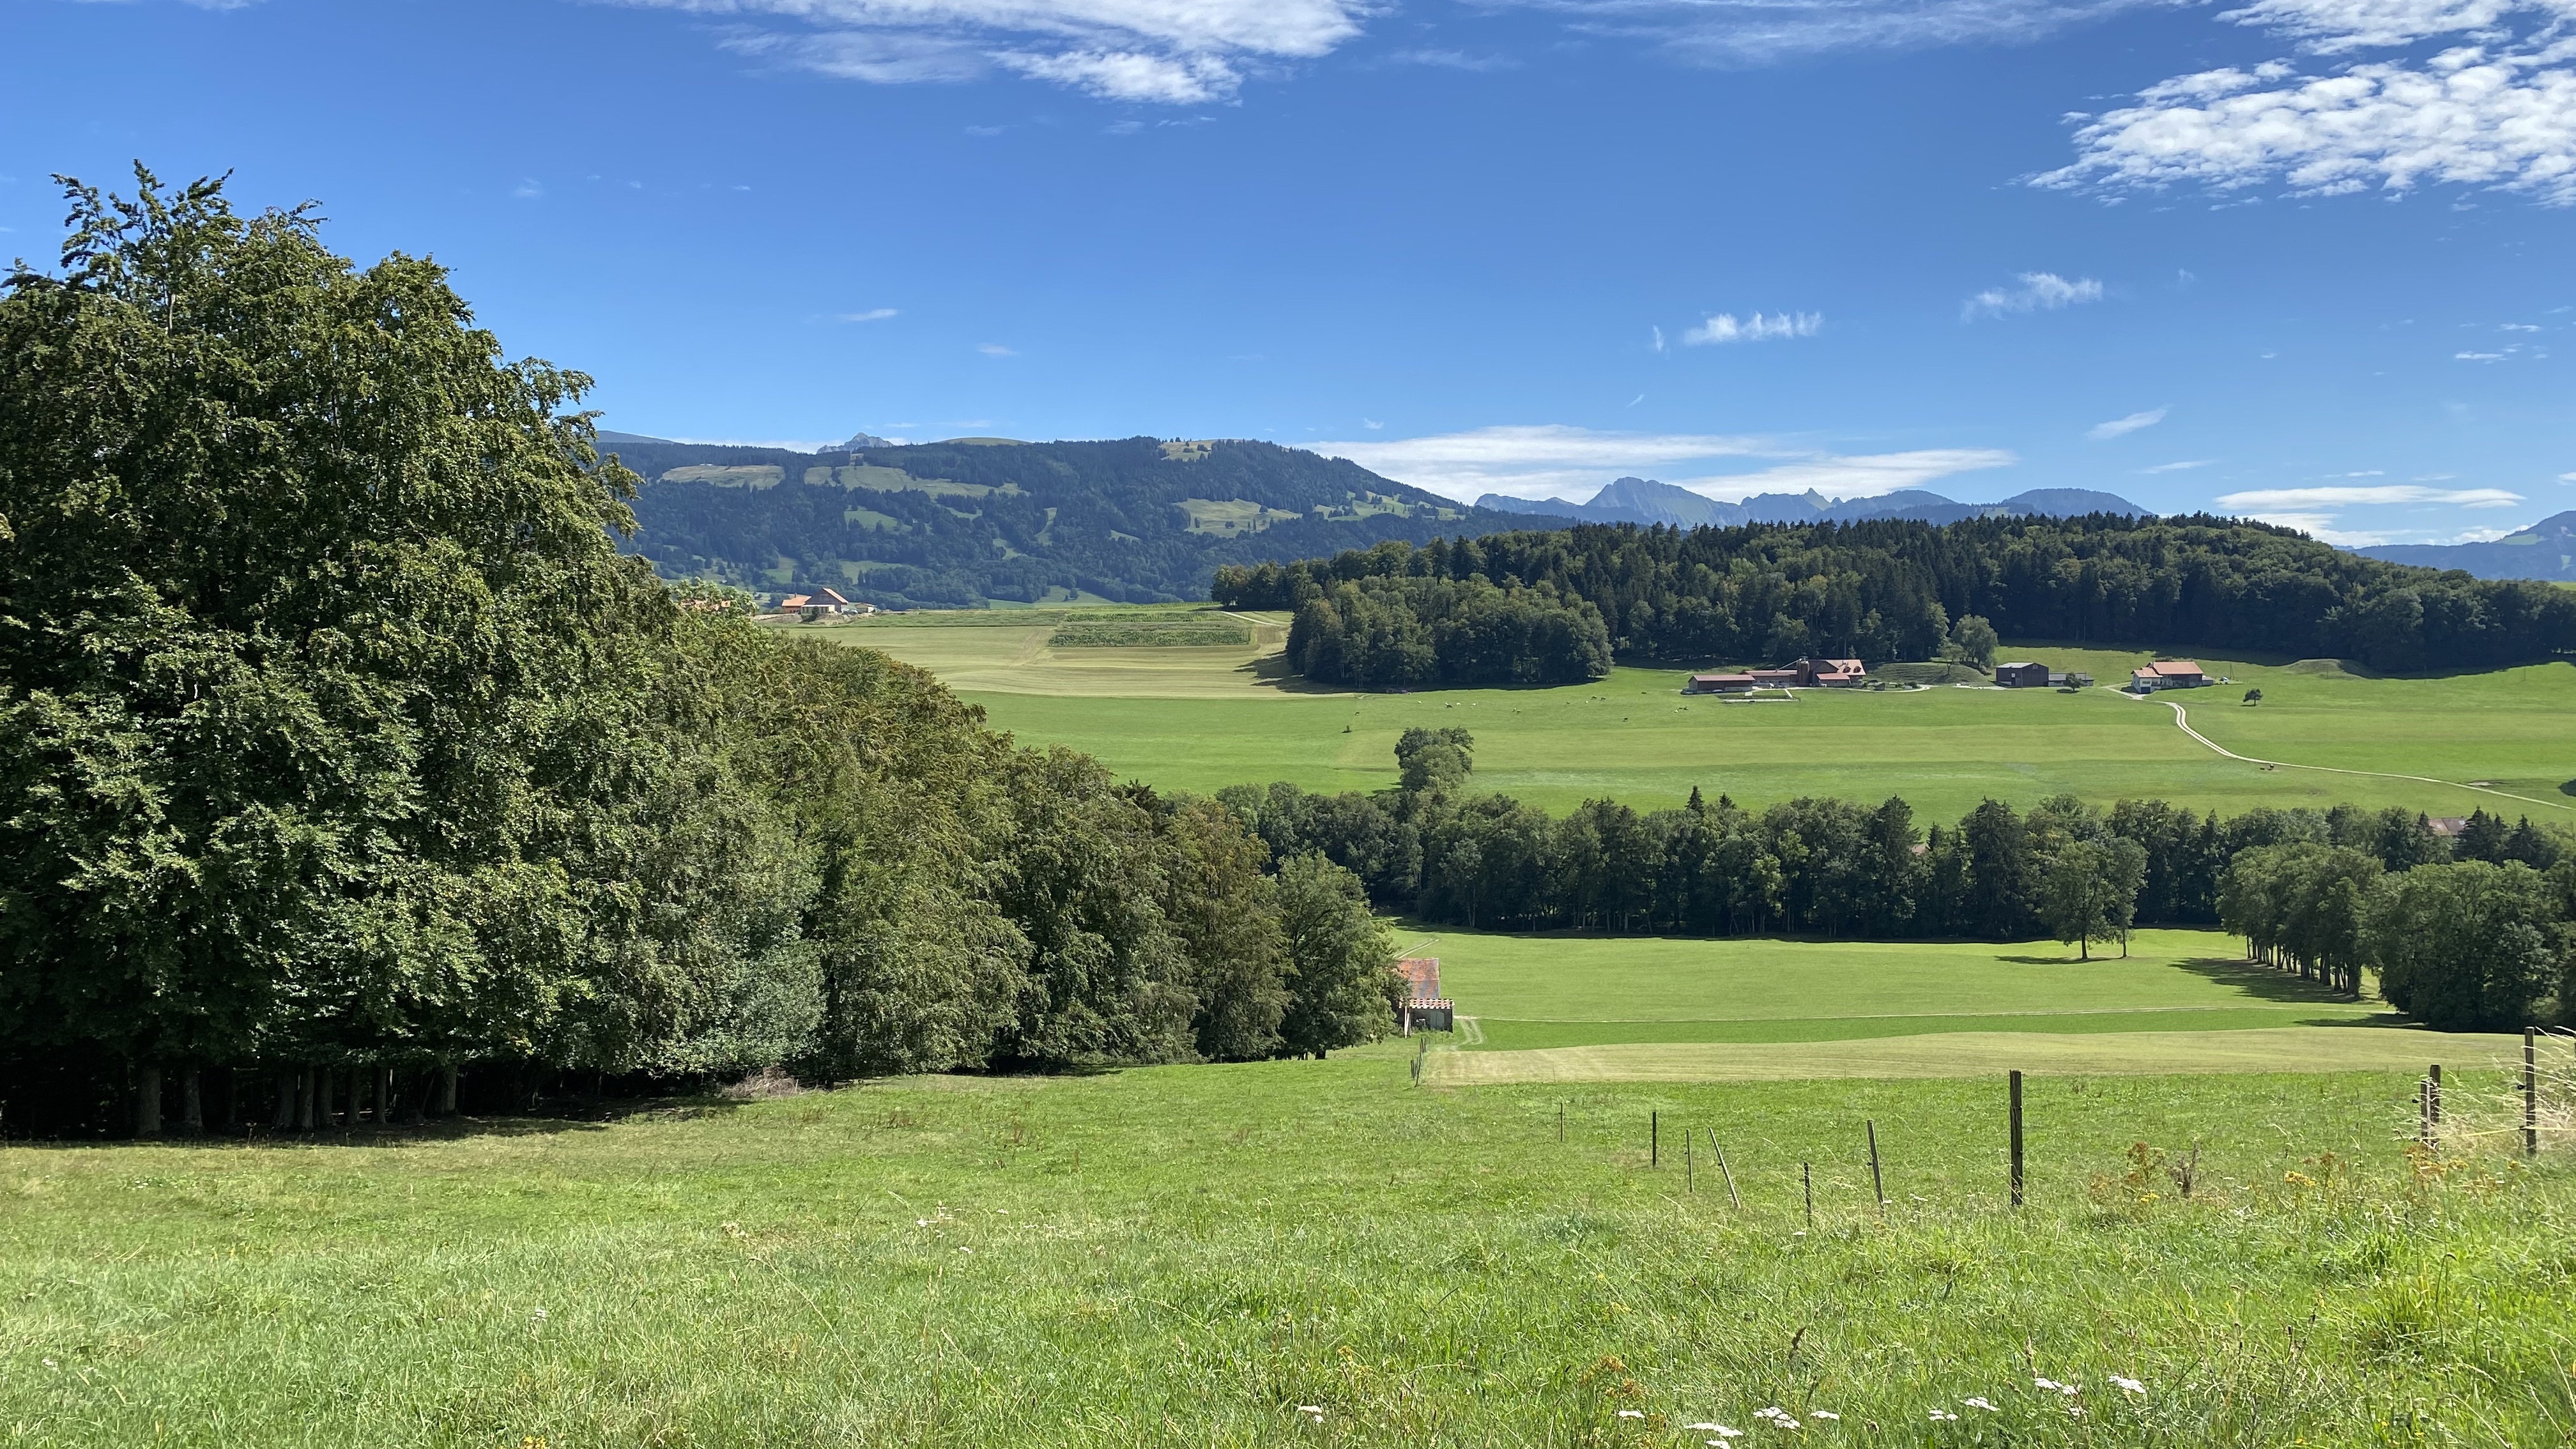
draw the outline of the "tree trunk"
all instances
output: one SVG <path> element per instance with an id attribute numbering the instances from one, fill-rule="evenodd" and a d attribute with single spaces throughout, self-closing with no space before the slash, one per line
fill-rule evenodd
<path id="1" fill-rule="evenodd" d="M 281 1133 L 293 1130 L 296 1096 L 295 1075 L 291 1072 L 282 1071 L 275 1074 L 276 1099 L 277 1103 L 272 1122 L 273 1130 Z"/>
<path id="2" fill-rule="evenodd" d="M 314 1071 L 309 1068 L 298 1071 L 296 1079 L 296 1129 L 300 1132 L 310 1132 L 314 1130 L 316 1113 L 315 1108 Z"/>
<path id="3" fill-rule="evenodd" d="M 191 1136 L 203 1136 L 206 1129 L 203 1108 L 201 1072 L 193 1066 L 184 1070 L 181 1077 L 183 1129 Z"/>
<path id="4" fill-rule="evenodd" d="M 394 1120 L 392 1107 L 394 1099 L 394 1072 L 392 1066 L 380 1064 L 375 1070 L 376 1083 L 375 1096 L 375 1119 L 379 1127 L 390 1127 Z"/>
<path id="5" fill-rule="evenodd" d="M 457 1103 L 460 1072 L 457 1066 L 451 1063 L 440 1066 L 436 1102 L 436 1115 L 446 1119 L 458 1115 Z"/>
<path id="6" fill-rule="evenodd" d="M 153 1065 L 138 1069 L 136 1091 L 136 1131 L 138 1136 L 148 1138 L 160 1137 L 163 1129 L 162 1112 L 163 1079 L 161 1070 Z"/>
<path id="7" fill-rule="evenodd" d="M 335 1127 L 335 1091 L 338 1075 L 336 1071 L 326 1067 L 315 1069 L 316 1084 L 315 1121 L 317 1129 L 326 1132 Z"/>
<path id="8" fill-rule="evenodd" d="M 239 1071 L 227 1067 L 223 1072 L 222 1080 L 224 1088 L 224 1111 L 222 1129 L 227 1136 L 236 1133 L 240 1126 L 240 1108 L 241 1086 Z"/>

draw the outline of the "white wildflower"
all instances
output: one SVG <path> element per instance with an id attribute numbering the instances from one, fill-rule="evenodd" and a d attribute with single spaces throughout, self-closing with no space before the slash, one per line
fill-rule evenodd
<path id="1" fill-rule="evenodd" d="M 1313 1416 L 1319 1419 L 1323 1417 L 1325 1411 L 1321 1406 L 1302 1404 L 1297 1406 L 1297 1412 Z"/>
<path id="2" fill-rule="evenodd" d="M 2146 1393 L 2146 1389 L 2142 1382 L 2137 1379 L 2114 1374 L 2110 1376 L 2110 1381 L 2124 1392 L 2131 1395 L 2144 1397 Z"/>
<path id="3" fill-rule="evenodd" d="M 1838 1421 L 1841 1416 L 1836 1412 L 1824 1410 L 1814 1410 L 1808 1415 L 1811 1419 L 1827 1421 Z"/>
<path id="4" fill-rule="evenodd" d="M 1645 1417 L 1643 1411 L 1632 1409 L 1624 1408 L 1616 1411 L 1616 1416 L 1623 1419 L 1641 1419 Z"/>
<path id="5" fill-rule="evenodd" d="M 2064 1387 L 2056 1381 L 2043 1377 L 2034 1377 L 2033 1382 L 2035 1387 L 2044 1390 L 2055 1391 L 2060 1390 Z"/>
<path id="6" fill-rule="evenodd" d="M 1742 1431 L 1723 1425 L 1713 1424 L 1704 1427 L 1712 1429 L 1719 1437 L 1704 1441 L 1708 1446 L 1723 1446 L 1729 1440 L 1742 1437 Z"/>
<path id="7" fill-rule="evenodd" d="M 1937 1407 L 1929 1411 L 1929 1417 L 1934 1422 L 1955 1422 L 1960 1418 L 1958 1414 Z"/>
<path id="8" fill-rule="evenodd" d="M 545 1322 L 549 1317 L 549 1313 L 541 1307 L 531 1311 L 530 1318 L 532 1322 Z"/>
<path id="9" fill-rule="evenodd" d="M 1998 1407 L 1990 1401 L 1982 1397 L 1970 1397 L 1963 1401 L 1969 1407 L 1989 1412 L 1999 1412 Z"/>

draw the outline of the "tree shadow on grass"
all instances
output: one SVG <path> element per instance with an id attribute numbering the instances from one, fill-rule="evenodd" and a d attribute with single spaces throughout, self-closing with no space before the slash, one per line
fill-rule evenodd
<path id="1" fill-rule="evenodd" d="M 2216 983 L 2231 986 L 2266 1001 L 2317 1004 L 2354 1005 L 2353 998 L 2316 981 L 2306 979 L 2257 963 L 2219 958 L 2204 958 L 2175 962 L 2178 967 Z"/>
<path id="2" fill-rule="evenodd" d="M 479 1139 L 544 1137 L 568 1133 L 599 1132 L 630 1123 L 724 1117 L 749 1104 L 749 1100 L 714 1094 L 560 1102 L 530 1113 L 467 1114 L 381 1128 L 370 1124 L 351 1130 L 276 1132 L 262 1124 L 247 1132 L 214 1130 L 192 1137 L 173 1127 L 160 1137 L 90 1136 L 9 1138 L 0 1147 L 31 1150 L 94 1150 L 104 1148 L 208 1149 L 354 1147 L 381 1149 L 445 1145 Z"/>

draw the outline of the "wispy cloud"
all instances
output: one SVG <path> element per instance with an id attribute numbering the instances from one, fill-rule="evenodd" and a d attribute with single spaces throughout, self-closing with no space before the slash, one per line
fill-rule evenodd
<path id="1" fill-rule="evenodd" d="M 2389 535 L 2379 532 L 2342 530 L 2337 526 L 2339 519 L 2334 514 L 2303 512 L 2252 512 L 2247 515 L 2262 521 L 2296 529 L 2326 543 L 2347 548 L 2369 547 L 2390 542 Z"/>
<path id="2" fill-rule="evenodd" d="M 958 82 L 1003 69 L 1119 101 L 1197 105 L 1233 97 L 1249 67 L 1324 56 L 1360 34 L 1370 0 L 616 0 L 622 4 L 736 19 L 738 26 L 721 39 L 727 47 L 836 77 L 880 83 Z"/>
<path id="3" fill-rule="evenodd" d="M 515 199 L 528 200 L 540 199 L 546 194 L 541 182 L 533 178 L 524 178 L 512 188 L 511 194 Z"/>
<path id="4" fill-rule="evenodd" d="M 1880 0 L 1576 0 L 1482 0 L 1490 8 L 1519 8 L 1561 14 L 1578 33 L 1640 39 L 1683 61 L 1730 67 L 1768 63 L 1833 50 L 1906 50 L 1943 45 L 2030 42 L 2160 0 Z"/>
<path id="5" fill-rule="evenodd" d="M 2105 295 L 2101 282 L 2088 278 L 2069 279 L 2050 272 L 2019 273 L 2014 286 L 1985 289 L 1962 304 L 1962 320 L 2057 309 L 2099 301 Z"/>
<path id="6" fill-rule="evenodd" d="M 1814 336 L 1822 328 L 1822 314 L 1805 312 L 1770 314 L 1756 312 L 1741 321 L 1730 312 L 1711 315 L 1700 325 L 1685 331 L 1681 338 L 1685 345 L 1709 345 L 1791 339 Z"/>
<path id="7" fill-rule="evenodd" d="M 1839 497 L 1870 496 L 1924 484 L 1952 474 L 2012 465 L 2018 458 L 2000 449 L 1945 449 L 1848 456 L 1753 436 L 1623 433 L 1556 425 L 1495 427 L 1412 439 L 1306 443 L 1318 453 L 1346 457 L 1388 477 L 1465 501 L 1489 492 L 1522 498 L 1555 497 L 1585 499 L 1615 477 L 1637 472 L 1696 472 L 1730 458 L 1770 460 L 1772 466 L 1749 472 L 1682 477 L 1677 485 L 1728 502 L 1762 492 L 1801 492 L 1811 488 Z"/>
<path id="8" fill-rule="evenodd" d="M 2200 460 L 2183 460 L 2142 468 L 2137 471 L 2143 475 L 2160 475 L 2190 470 L 2212 465 L 2216 460 L 2202 459 Z"/>
<path id="9" fill-rule="evenodd" d="M 1019 355 L 1015 349 L 996 343 L 980 344 L 977 350 L 984 355 L 996 357 L 1011 357 Z"/>
<path id="10" fill-rule="evenodd" d="M 2170 411 L 2169 407 L 2159 407 L 2097 424 L 2088 430 L 2086 436 L 2095 441 L 2115 439 L 2156 425 L 2163 421 Z"/>
<path id="11" fill-rule="evenodd" d="M 2416 504 L 2443 504 L 2471 508 L 2510 507 L 2525 501 L 2523 495 L 2500 489 L 2441 489 L 2412 484 L 2394 484 L 2250 490 L 2223 495 L 2216 500 L 2223 507 L 2247 512 L 2353 506 Z"/>
<path id="12" fill-rule="evenodd" d="M 844 323 L 865 323 L 889 319 L 899 315 L 899 310 L 891 307 L 881 307 L 853 313 L 837 314 L 835 320 Z"/>

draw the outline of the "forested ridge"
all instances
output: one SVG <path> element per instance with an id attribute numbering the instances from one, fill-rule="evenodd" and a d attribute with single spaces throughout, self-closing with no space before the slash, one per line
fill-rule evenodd
<path id="1" fill-rule="evenodd" d="M 1894 520 L 1689 530 L 1609 524 L 1378 546 L 1295 563 L 1228 566 L 1217 573 L 1211 597 L 1229 607 L 1296 611 L 1291 661 L 1322 678 L 1386 686 L 1462 678 L 1463 649 L 1445 647 L 1433 601 L 1482 582 L 1530 607 L 1560 610 L 1566 637 L 1600 627 L 1617 657 L 1674 662 L 1791 660 L 1806 655 L 1862 657 L 1872 662 L 1937 658 L 1956 621 L 1979 615 L 2004 635 L 2110 645 L 2226 649 L 2351 658 L 2388 671 L 2497 667 L 2576 653 L 2576 593 L 2533 582 L 2486 580 L 2366 559 L 2266 524 L 2201 517 L 2155 519 L 2095 515 L 2079 518 L 1999 517 L 1936 525 Z M 1533 651 L 1523 672 L 1564 669 Z"/>
<path id="2" fill-rule="evenodd" d="M 1392 956 L 1356 878 L 1316 856 L 1279 861 L 1225 809 L 1115 782 L 1088 756 L 1017 748 L 927 675 L 876 654 L 785 639 L 752 624 L 747 599 L 709 586 L 673 592 L 614 547 L 636 480 L 597 457 L 580 374 L 505 357 L 432 263 L 398 254 L 362 270 L 329 253 L 304 212 L 235 216 L 213 182 L 167 191 L 145 175 L 133 201 L 78 186 L 59 272 L 17 271 L 0 297 L 0 1127 L 101 1123 L 112 1109 L 148 1132 L 165 1105 L 191 1124 L 306 1126 L 364 1102 L 380 1121 L 515 1095 L 561 1075 L 691 1081 L 782 1069 L 812 1078 L 1007 1065 L 1042 1068 L 1322 1052 L 1386 1029 Z"/>
<path id="3" fill-rule="evenodd" d="M 647 480 L 633 503 L 639 527 L 627 545 L 670 579 L 705 578 L 754 589 L 835 587 L 851 597 L 897 606 L 975 607 L 990 599 L 1035 602 L 1069 589 L 1138 604 L 1201 597 L 1218 565 L 1288 558 L 1335 549 L 1516 526 L 1509 515 L 1469 507 L 1375 475 L 1353 463 L 1250 439 L 1166 443 L 1155 438 L 1039 443 L 953 442 L 808 453 L 620 437 L 613 451 Z"/>

